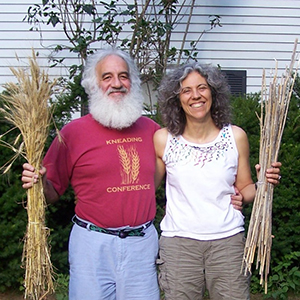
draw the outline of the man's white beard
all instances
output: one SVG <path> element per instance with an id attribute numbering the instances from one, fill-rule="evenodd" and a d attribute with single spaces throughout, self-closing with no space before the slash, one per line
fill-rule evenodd
<path id="1" fill-rule="evenodd" d="M 106 127 L 117 129 L 121 129 L 129 127 L 142 115 L 143 107 L 143 98 L 140 92 L 132 91 L 124 96 L 123 98 L 116 101 L 112 99 L 99 88 L 90 96 L 89 101 L 89 110 L 94 119 Z"/>

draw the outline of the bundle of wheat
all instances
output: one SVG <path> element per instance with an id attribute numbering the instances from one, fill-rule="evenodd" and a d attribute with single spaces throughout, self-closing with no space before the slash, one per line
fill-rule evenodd
<path id="1" fill-rule="evenodd" d="M 37 171 L 40 169 L 42 157 L 51 119 L 51 110 L 48 103 L 54 83 L 50 83 L 48 76 L 45 71 L 41 71 L 40 67 L 38 66 L 35 53 L 32 50 L 32 58 L 29 58 L 29 72 L 21 68 L 17 69 L 11 68 L 11 70 L 17 79 L 17 83 L 7 83 L 5 86 L 6 92 L 3 96 L 4 100 L 4 108 L 1 110 L 5 118 L 12 124 L 19 129 L 22 137 L 22 141 L 19 148 L 15 148 L 15 143 L 10 147 L 18 154 L 23 155 L 30 164 L 34 166 Z M 38 180 L 40 181 L 27 191 L 27 204 L 26 206 L 28 218 L 27 230 L 25 235 L 22 261 L 25 268 L 25 299 L 45 299 L 47 294 L 54 292 L 53 281 L 53 270 L 50 258 L 48 242 L 49 229 L 45 225 L 45 211 L 46 203 L 43 191 L 42 180 Z M 5 170 L 7 172 L 13 161 L 10 161 L 7 165 Z"/>
<path id="2" fill-rule="evenodd" d="M 251 267 L 257 250 L 257 258 L 256 268 L 259 268 L 260 280 L 260 284 L 265 286 L 265 293 L 267 293 L 267 278 L 269 271 L 272 241 L 272 217 L 273 185 L 267 182 L 265 175 L 266 169 L 270 166 L 272 162 L 277 161 L 282 136 L 285 125 L 288 110 L 299 61 L 295 69 L 297 40 L 296 40 L 290 65 L 282 76 L 279 83 L 277 75 L 277 62 L 274 75 L 267 90 L 265 74 L 263 70 L 262 87 L 261 114 L 259 117 L 260 125 L 260 144 L 259 161 L 261 168 L 259 175 L 257 186 L 257 190 L 253 205 L 244 252 L 243 266 L 242 269 L 245 273 L 251 272 Z"/>

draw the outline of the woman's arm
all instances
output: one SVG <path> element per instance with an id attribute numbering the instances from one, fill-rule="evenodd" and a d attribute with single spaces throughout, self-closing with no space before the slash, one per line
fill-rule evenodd
<path id="1" fill-rule="evenodd" d="M 232 126 L 235 139 L 239 154 L 239 157 L 237 175 L 235 185 L 240 193 L 243 195 L 243 203 L 246 204 L 252 202 L 254 198 L 256 193 L 256 189 L 251 177 L 251 173 L 249 159 L 249 145 L 247 136 L 243 129 L 236 126 Z M 268 182 L 278 186 L 280 177 L 280 171 L 281 163 L 279 162 L 272 163 L 270 168 L 267 169 L 265 175 Z M 260 168 L 259 164 L 255 166 L 258 175 Z"/>
<path id="2" fill-rule="evenodd" d="M 167 140 L 168 133 L 166 128 L 163 128 L 156 131 L 153 138 L 155 151 L 156 155 L 156 161 L 155 182 L 155 188 L 157 189 L 159 186 L 165 174 L 165 165 L 162 159 L 166 144 Z"/>
<path id="3" fill-rule="evenodd" d="M 256 191 L 255 186 L 251 177 L 251 172 L 249 158 L 249 145 L 247 136 L 244 130 L 236 126 L 232 126 L 234 136 L 238 151 L 239 154 L 238 159 L 238 164 L 236 180 L 235 185 L 236 187 L 243 196 L 243 203 L 246 204 L 252 202 L 255 196 Z"/>

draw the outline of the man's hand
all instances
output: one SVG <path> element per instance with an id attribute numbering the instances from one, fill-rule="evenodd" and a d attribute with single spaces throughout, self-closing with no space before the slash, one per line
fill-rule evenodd
<path id="1" fill-rule="evenodd" d="M 22 178 L 21 178 L 23 185 L 21 186 L 25 189 L 28 189 L 32 187 L 33 185 L 39 181 L 39 176 L 43 176 L 42 177 L 46 174 L 46 169 L 47 168 L 43 167 L 39 170 L 39 174 L 37 174 L 35 168 L 31 165 L 28 163 L 24 163 L 23 166 Z"/>

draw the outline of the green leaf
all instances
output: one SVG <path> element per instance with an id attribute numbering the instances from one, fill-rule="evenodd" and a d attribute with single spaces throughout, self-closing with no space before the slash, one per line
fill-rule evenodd
<path id="1" fill-rule="evenodd" d="M 90 15 L 92 15 L 94 13 L 95 9 L 93 5 L 90 4 L 86 4 L 82 6 L 83 10 L 84 11 Z"/>

